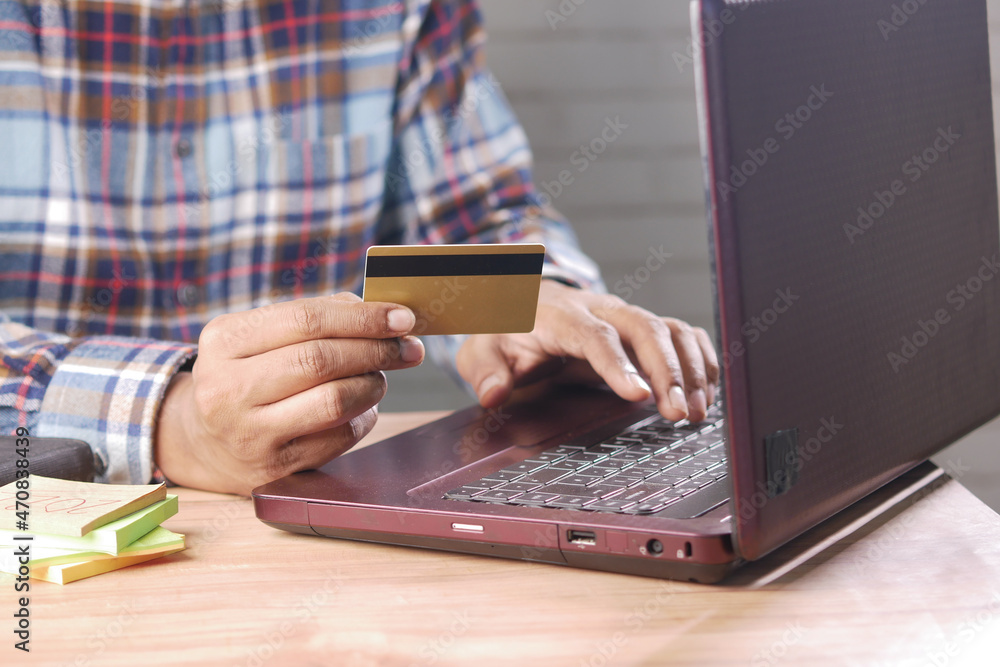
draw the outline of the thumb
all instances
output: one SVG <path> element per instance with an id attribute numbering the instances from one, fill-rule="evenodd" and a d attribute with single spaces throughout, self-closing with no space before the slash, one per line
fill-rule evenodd
<path id="1" fill-rule="evenodd" d="M 508 399 L 513 389 L 513 377 L 508 359 L 502 347 L 500 335 L 480 334 L 470 336 L 460 349 L 456 357 L 457 370 L 464 380 L 473 387 L 482 406 L 486 408 L 497 407 Z"/>

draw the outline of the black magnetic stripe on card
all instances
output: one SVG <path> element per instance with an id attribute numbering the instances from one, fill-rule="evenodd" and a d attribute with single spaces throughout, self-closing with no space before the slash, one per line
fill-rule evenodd
<path id="1" fill-rule="evenodd" d="M 367 256 L 366 276 L 372 278 L 436 276 L 513 275 L 536 275 L 541 273 L 545 253 L 523 253 L 519 254 L 419 255 Z"/>

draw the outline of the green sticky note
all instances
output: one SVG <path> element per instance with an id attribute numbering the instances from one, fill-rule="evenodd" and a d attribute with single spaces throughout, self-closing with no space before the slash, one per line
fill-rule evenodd
<path id="1" fill-rule="evenodd" d="M 149 506 L 89 532 L 81 537 L 74 537 L 6 530 L 0 530 L 0 544 L 7 545 L 24 544 L 24 540 L 14 541 L 15 537 L 22 538 L 29 535 L 33 536 L 31 543 L 32 548 L 47 548 L 84 551 L 93 551 L 117 555 L 125 548 L 157 527 L 164 521 L 178 512 L 178 499 L 176 495 L 168 495 L 166 499 Z"/>

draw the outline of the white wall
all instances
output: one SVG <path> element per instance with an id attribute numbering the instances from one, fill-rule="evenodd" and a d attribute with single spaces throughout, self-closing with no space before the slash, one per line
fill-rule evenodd
<path id="1" fill-rule="evenodd" d="M 680 0 L 587 0 L 578 6 L 571 0 L 481 0 L 491 35 L 488 59 L 526 128 L 536 155 L 536 182 L 543 187 L 568 169 L 575 179 L 554 201 L 573 223 L 585 249 L 600 262 L 610 290 L 644 261 L 652 244 L 673 256 L 629 301 L 710 328 L 711 297 L 707 257 L 707 240 L 692 66 L 675 64 L 675 54 L 683 57 L 691 42 L 687 3 Z M 599 137 L 607 119 L 617 119 L 629 127 L 582 174 L 570 160 L 575 150 Z"/>

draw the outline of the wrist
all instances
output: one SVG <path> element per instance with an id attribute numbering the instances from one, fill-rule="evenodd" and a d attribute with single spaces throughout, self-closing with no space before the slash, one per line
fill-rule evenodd
<path id="1" fill-rule="evenodd" d="M 190 413 L 184 406 L 193 379 L 190 372 L 181 371 L 175 374 L 165 391 L 157 420 L 153 445 L 153 454 L 154 464 L 167 479 L 176 484 L 188 486 L 185 461 L 187 459 L 186 450 L 190 440 L 186 431 L 186 415 Z"/>

